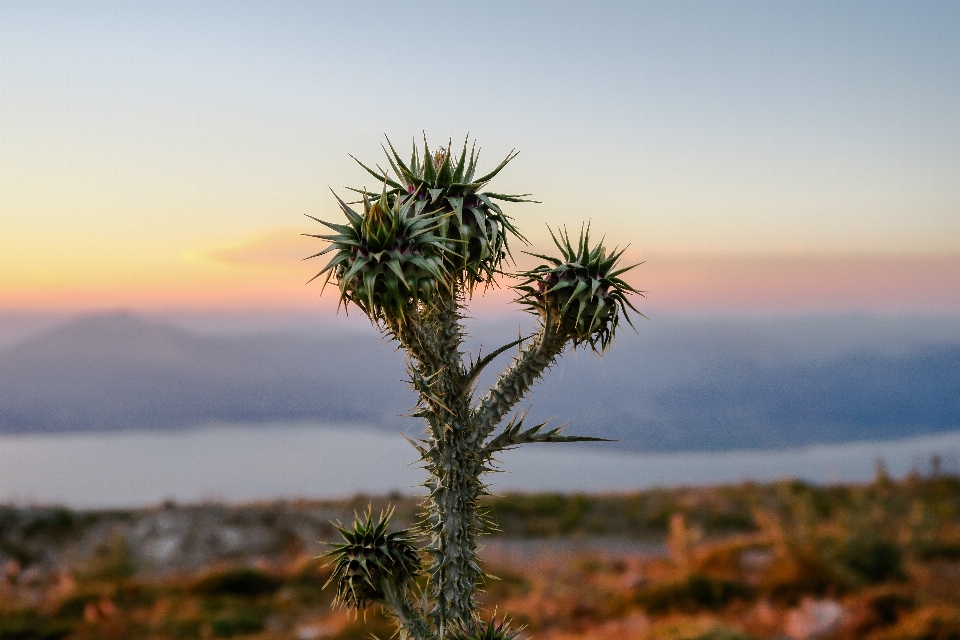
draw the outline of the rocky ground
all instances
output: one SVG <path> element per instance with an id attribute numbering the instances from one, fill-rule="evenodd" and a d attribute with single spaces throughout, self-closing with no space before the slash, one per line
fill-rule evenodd
<path id="1" fill-rule="evenodd" d="M 652 491 L 620 495 L 509 495 L 491 499 L 487 506 L 501 530 L 485 538 L 484 565 L 495 578 L 486 583 L 482 599 L 489 612 L 508 613 L 527 637 L 548 640 L 598 639 L 673 640 L 797 639 L 960 640 L 960 477 L 911 477 L 895 482 L 881 474 L 871 485 L 818 487 L 797 482 Z M 38 506 L 0 506 L 0 640 L 147 638 L 347 639 L 392 636 L 391 624 L 373 609 L 359 619 L 331 609 L 331 592 L 322 588 L 329 574 L 319 556 L 337 535 L 330 522 L 352 520 L 354 512 L 396 505 L 395 526 L 403 527 L 416 522 L 418 507 L 414 497 L 394 497 L 333 502 L 280 502 L 232 506 L 219 504 L 175 505 L 124 511 L 80 511 Z"/>

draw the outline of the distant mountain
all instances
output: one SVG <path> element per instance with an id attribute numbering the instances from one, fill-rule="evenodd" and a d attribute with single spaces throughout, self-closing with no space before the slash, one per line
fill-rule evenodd
<path id="1" fill-rule="evenodd" d="M 624 332 L 604 360 L 583 351 L 566 355 L 531 396 L 529 421 L 556 416 L 573 422 L 569 432 L 617 438 L 619 447 L 649 450 L 763 448 L 908 436 L 960 429 L 960 321 L 921 327 L 880 319 L 827 319 L 812 321 L 735 322 L 728 320 L 675 321 L 641 324 L 639 335 Z M 87 317 L 0 351 L 0 432 L 53 432 L 97 429 L 180 428 L 211 422 L 260 422 L 302 420 L 368 424 L 415 434 L 421 429 L 415 420 L 397 417 L 414 405 L 415 398 L 404 382 L 404 360 L 388 341 L 352 334 L 306 336 L 294 333 L 237 337 L 205 336 L 123 313 Z M 516 333 L 516 324 L 476 326 L 487 352 Z"/>
<path id="2" fill-rule="evenodd" d="M 660 388 L 627 388 L 622 381 L 611 394 L 606 388 L 615 381 L 603 375 L 573 384 L 563 381 L 558 388 L 545 387 L 536 400 L 544 405 L 569 403 L 558 413 L 573 422 L 577 433 L 616 438 L 628 446 L 660 450 L 754 448 L 776 448 L 834 442 L 890 439 L 960 429 L 960 344 L 916 346 L 897 356 L 862 353 L 843 354 L 825 362 L 756 362 L 749 353 L 733 354 L 684 379 Z"/>
<path id="3" fill-rule="evenodd" d="M 415 398 L 403 383 L 404 361 L 385 342 L 341 335 L 332 340 L 310 339 L 295 335 L 269 335 L 238 338 L 201 336 L 124 313 L 87 317 L 0 352 L 0 430 L 7 432 L 183 427 L 211 421 L 248 422 L 306 419 L 397 424 L 396 414 L 412 406 Z"/>

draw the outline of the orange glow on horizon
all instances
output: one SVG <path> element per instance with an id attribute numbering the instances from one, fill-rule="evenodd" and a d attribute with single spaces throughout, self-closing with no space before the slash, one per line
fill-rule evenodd
<path id="1" fill-rule="evenodd" d="M 641 288 L 648 290 L 648 304 L 658 309 L 674 311 L 842 312 L 847 311 L 960 313 L 960 256 L 943 256 L 853 256 L 739 257 L 651 257 L 639 268 Z"/>
<path id="2" fill-rule="evenodd" d="M 785 313 L 866 311 L 871 312 L 960 313 L 960 255 L 866 256 L 687 256 L 651 254 L 625 278 L 646 295 L 634 302 L 641 311 L 676 312 L 760 312 Z M 303 238 L 296 229 L 276 229 L 233 244 L 206 251 L 191 251 L 163 264 L 131 263 L 125 268 L 106 265 L 66 273 L 34 274 L 26 271 L 18 279 L 12 272 L 0 280 L 0 310 L 93 310 L 107 308 L 277 311 L 290 310 L 335 312 L 338 306 L 337 288 L 330 284 L 321 297 L 323 278 L 304 284 L 326 264 L 326 256 L 304 262 L 303 258 L 324 248 L 315 239 Z M 514 310 L 515 293 L 504 280 L 499 287 L 479 288 L 468 306 L 476 314 L 493 315 Z M 529 256 L 518 255 L 518 270 L 531 267 Z M 625 264 L 640 262 L 634 249 L 624 259 Z"/>

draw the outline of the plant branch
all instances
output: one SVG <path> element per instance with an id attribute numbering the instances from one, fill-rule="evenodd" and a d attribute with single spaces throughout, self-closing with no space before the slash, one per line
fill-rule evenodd
<path id="1" fill-rule="evenodd" d="M 478 438 L 483 439 L 490 435 L 510 411 L 529 391 L 555 361 L 570 340 L 570 336 L 547 318 L 532 344 L 525 349 L 521 347 L 520 352 L 508 369 L 502 373 L 495 385 L 482 400 L 474 412 L 474 422 L 476 426 Z"/>
<path id="2" fill-rule="evenodd" d="M 436 640 L 437 636 L 423 612 L 410 601 L 404 589 L 398 589 L 391 580 L 383 579 L 382 587 L 386 602 L 389 606 L 391 613 L 401 625 L 408 637 L 414 640 Z"/>

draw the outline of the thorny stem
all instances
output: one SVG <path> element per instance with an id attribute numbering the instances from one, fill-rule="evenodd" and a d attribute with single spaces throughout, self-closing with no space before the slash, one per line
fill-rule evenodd
<path id="1" fill-rule="evenodd" d="M 442 638 L 456 626 L 472 631 L 477 628 L 475 593 L 477 584 L 483 575 L 477 560 L 477 539 L 482 525 L 477 500 L 487 492 L 481 477 L 489 469 L 484 441 L 556 359 L 569 340 L 568 334 L 551 322 L 545 322 L 534 342 L 520 353 L 477 407 L 471 407 L 469 372 L 464 363 L 461 349 L 464 335 L 459 308 L 462 301 L 456 290 L 443 296 L 439 304 L 404 322 L 391 324 L 388 329 L 409 354 L 411 379 L 421 398 L 421 415 L 426 420 L 429 432 L 419 448 L 425 467 L 432 477 L 424 484 L 430 490 L 424 524 L 430 540 L 426 549 L 431 558 L 429 593 L 433 601 L 433 609 L 429 614 L 437 635 L 429 636 L 401 621 L 410 617 L 409 602 L 390 603 L 395 610 L 400 605 L 408 607 L 407 612 L 396 610 L 404 628 L 416 638 Z"/>
<path id="2" fill-rule="evenodd" d="M 534 342 L 526 348 L 521 347 L 520 351 L 508 369 L 501 374 L 496 384 L 481 401 L 474 414 L 474 420 L 479 438 L 484 439 L 492 433 L 516 404 L 522 399 L 555 361 L 570 339 L 569 335 L 554 323 L 548 321 L 543 324 Z"/>
<path id="3" fill-rule="evenodd" d="M 456 626 L 474 627 L 475 585 L 482 574 L 476 562 L 477 500 L 485 490 L 479 476 L 486 470 L 471 437 L 470 400 L 463 389 L 467 374 L 461 351 L 463 333 L 457 292 L 450 292 L 434 308 L 427 310 L 412 323 L 391 330 L 410 355 L 411 378 L 421 397 L 422 415 L 428 423 L 429 431 L 422 453 L 425 466 L 432 476 L 426 484 L 430 491 L 425 518 L 425 527 L 430 536 L 427 552 L 431 555 L 431 595 L 435 604 L 431 616 L 440 634 Z"/>
<path id="4" fill-rule="evenodd" d="M 398 589 L 390 580 L 384 578 L 382 586 L 386 602 L 389 606 L 392 614 L 400 624 L 407 637 L 417 640 L 436 640 L 437 636 L 424 616 L 422 611 L 411 602 L 402 587 Z"/>
<path id="5" fill-rule="evenodd" d="M 477 500 L 485 489 L 479 478 L 484 470 L 482 460 L 472 446 L 469 399 L 462 390 L 466 373 L 460 349 L 463 337 L 461 318 L 456 306 L 458 296 L 452 295 L 443 301 L 438 311 L 434 328 L 442 371 L 433 372 L 437 377 L 433 391 L 443 399 L 450 413 L 436 412 L 432 421 L 435 426 L 429 439 L 434 454 L 426 463 L 432 477 L 429 483 L 431 492 L 426 518 L 426 523 L 432 538 L 427 551 L 433 556 L 432 577 L 432 593 L 435 604 L 433 616 L 441 632 L 458 623 L 472 630 L 475 607 L 474 595 L 476 583 L 482 574 L 476 562 Z"/>

